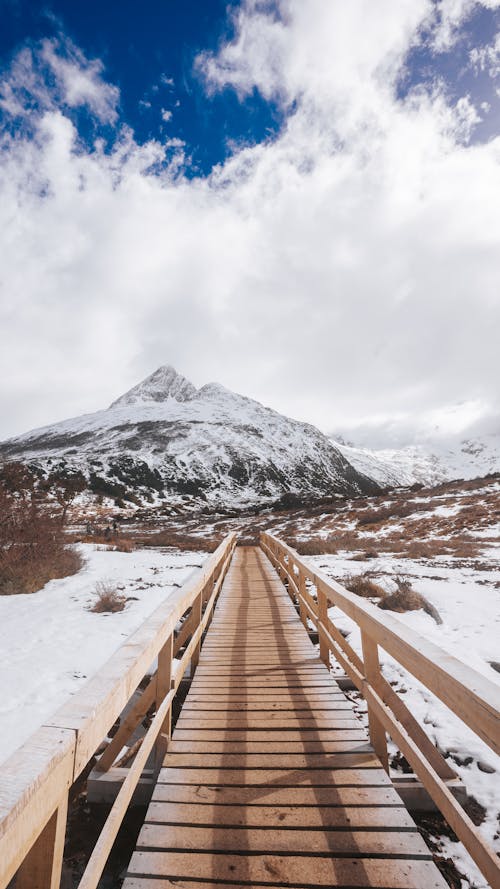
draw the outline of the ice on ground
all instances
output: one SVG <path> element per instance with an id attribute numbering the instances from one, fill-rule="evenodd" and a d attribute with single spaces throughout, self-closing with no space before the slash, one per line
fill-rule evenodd
<path id="1" fill-rule="evenodd" d="M 10 755 L 105 663 L 113 653 L 170 594 L 204 563 L 207 553 L 165 552 L 151 549 L 122 553 L 83 543 L 78 547 L 85 560 L 84 568 L 74 576 L 49 582 L 41 591 L 33 594 L 0 597 L 0 686 L 2 690 L 0 701 L 0 763 Z M 92 613 L 89 609 L 96 600 L 95 586 L 98 581 L 105 581 L 117 587 L 119 594 L 128 599 L 124 611 L 115 613 Z"/>

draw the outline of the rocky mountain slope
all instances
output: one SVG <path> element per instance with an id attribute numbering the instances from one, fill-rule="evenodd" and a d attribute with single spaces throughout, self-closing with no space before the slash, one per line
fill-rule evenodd
<path id="1" fill-rule="evenodd" d="M 490 433 L 477 438 L 470 438 L 462 440 L 431 440 L 421 445 L 395 449 L 371 449 L 351 446 L 333 437 L 332 442 L 340 451 L 354 468 L 378 482 L 381 486 L 410 485 L 417 483 L 432 485 L 455 479 L 469 479 L 483 477 L 492 473 L 500 472 L 500 430 L 498 434 Z"/>
<path id="2" fill-rule="evenodd" d="M 44 472 L 83 473 L 91 490 L 119 501 L 163 502 L 180 509 L 205 506 L 211 509 L 241 509 L 273 503 L 287 496 L 310 500 L 325 496 L 376 492 L 377 485 L 353 467 L 327 437 L 314 427 L 285 417 L 253 400 L 234 393 L 215 383 L 196 388 L 170 366 L 164 366 L 119 398 L 107 409 L 30 432 L 0 444 L 0 459 L 23 461 L 40 468 Z"/>

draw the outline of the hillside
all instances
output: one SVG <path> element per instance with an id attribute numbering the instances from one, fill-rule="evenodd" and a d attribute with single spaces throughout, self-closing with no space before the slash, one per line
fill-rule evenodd
<path id="1" fill-rule="evenodd" d="M 284 498 L 311 500 L 331 495 L 347 496 L 378 491 L 377 485 L 353 467 L 327 437 L 314 427 L 285 417 L 253 400 L 229 391 L 217 383 L 210 383 L 198 389 L 170 366 L 164 366 L 116 400 L 109 408 L 29 432 L 0 444 L 0 457 L 6 460 L 19 460 L 34 466 L 43 472 L 82 473 L 94 493 L 114 498 L 117 502 L 164 503 L 174 508 L 243 509 L 271 504 Z"/>
<path id="2" fill-rule="evenodd" d="M 333 443 L 354 468 L 373 479 L 382 486 L 410 486 L 416 483 L 432 486 L 441 482 L 456 479 L 466 479 L 480 478 L 493 473 L 500 472 L 500 434 L 491 433 L 480 437 L 444 440 L 438 439 L 427 441 L 422 444 L 396 449 L 372 449 L 350 445 L 337 438 L 332 438 Z"/>

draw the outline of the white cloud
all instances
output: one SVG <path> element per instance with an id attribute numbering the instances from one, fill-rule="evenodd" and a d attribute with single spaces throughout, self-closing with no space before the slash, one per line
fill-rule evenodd
<path id="1" fill-rule="evenodd" d="M 270 4 L 250 0 L 239 10 L 234 41 L 198 61 L 212 89 L 235 88 L 243 97 L 255 87 L 288 110 L 282 133 L 273 141 L 240 149 L 206 179 L 184 177 L 185 147 L 179 140 L 138 146 L 131 132 L 122 131 L 113 150 L 84 150 L 64 109 L 48 108 L 36 118 L 36 138 L 5 138 L 0 163 L 0 226 L 4 259 L 0 268 L 3 342 L 0 358 L 5 423 L 4 434 L 105 404 L 161 363 L 171 362 L 200 385 L 211 378 L 330 430 L 404 419 L 408 430 L 460 402 L 479 404 L 485 414 L 498 409 L 497 356 L 500 327 L 500 213 L 500 138 L 485 145 L 468 144 L 478 114 L 466 95 L 451 106 L 439 84 L 431 95 L 415 89 L 403 103 L 395 99 L 395 86 L 409 46 L 420 39 L 420 28 L 430 20 L 428 0 L 351 0 L 291 0 L 281 3 L 281 17 L 273 16 Z M 21 101 L 11 82 L 5 78 L 7 99 Z M 31 94 L 43 88 L 31 66 Z"/>
<path id="2" fill-rule="evenodd" d="M 460 37 L 462 23 L 481 7 L 492 10 L 500 8 L 500 0 L 437 0 L 432 13 L 435 24 L 433 36 L 433 45 L 437 51 L 449 51 Z"/>
<path id="3" fill-rule="evenodd" d="M 100 60 L 88 60 L 79 48 L 66 38 L 43 40 L 32 48 L 26 47 L 18 53 L 7 75 L 0 80 L 0 108 L 8 114 L 16 117 L 64 106 L 75 108 L 85 106 L 101 123 L 115 123 L 117 119 L 117 106 L 119 99 L 119 90 L 113 85 L 106 83 L 102 78 L 103 66 Z"/>
<path id="4" fill-rule="evenodd" d="M 500 31 L 491 44 L 479 47 L 474 47 L 469 54 L 471 63 L 476 72 L 481 71 L 486 71 L 491 78 L 497 78 L 500 74 Z"/>
<path id="5" fill-rule="evenodd" d="M 168 122 L 172 119 L 173 113 L 172 115 L 172 111 L 161 108 L 161 117 L 164 122 Z"/>

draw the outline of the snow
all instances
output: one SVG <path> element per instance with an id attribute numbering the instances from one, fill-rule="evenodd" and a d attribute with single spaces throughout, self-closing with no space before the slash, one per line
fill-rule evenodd
<path id="1" fill-rule="evenodd" d="M 88 544 L 79 547 L 87 563 L 77 575 L 48 583 L 42 590 L 33 594 L 0 597 L 0 685 L 2 692 L 0 703 L 0 763 L 4 760 L 21 744 L 104 664 L 114 652 L 168 596 L 202 565 L 206 557 L 205 553 L 163 552 L 150 549 L 121 553 Z M 110 582 L 118 588 L 120 595 L 134 598 L 127 602 L 124 611 L 110 614 L 89 612 L 89 608 L 96 599 L 95 586 L 98 581 Z"/>
<path id="2" fill-rule="evenodd" d="M 500 676 L 489 664 L 499 660 L 498 643 L 500 636 L 500 551 L 497 545 L 482 554 L 496 561 L 483 570 L 446 557 L 438 557 L 430 563 L 390 556 L 383 556 L 365 563 L 350 560 L 347 553 L 336 556 L 320 556 L 309 558 L 316 567 L 340 581 L 347 576 L 368 570 L 381 585 L 390 588 L 390 578 L 400 574 L 410 578 L 414 589 L 423 594 L 437 609 L 443 622 L 440 626 L 424 611 L 390 614 L 499 685 Z M 485 807 L 487 814 L 480 830 L 499 852 L 498 821 L 500 810 L 500 758 L 440 701 L 385 652 L 380 649 L 380 657 L 383 673 L 396 690 L 404 691 L 401 698 L 441 751 L 450 759 L 450 763 L 464 783 L 469 794 Z M 487 884 L 462 846 L 442 838 L 441 844 L 467 878 L 467 886 L 487 889 Z M 361 654 L 361 639 L 356 624 L 333 607 L 329 613 L 338 626 L 349 633 L 348 642 Z"/>
<path id="3" fill-rule="evenodd" d="M 273 503 L 285 493 L 292 492 L 301 495 L 323 496 L 338 493 L 355 494 L 372 490 L 373 485 L 357 473 L 326 436 L 313 426 L 286 417 L 252 399 L 231 392 L 219 384 L 211 383 L 197 389 L 170 366 L 161 368 L 112 404 L 109 408 L 27 433 L 0 445 L 0 456 L 36 463 L 46 470 L 58 467 L 62 461 L 70 469 L 143 491 L 150 503 L 151 493 L 158 500 L 158 488 L 172 503 L 184 496 L 198 496 L 200 501 L 213 507 L 241 508 Z"/>
<path id="4" fill-rule="evenodd" d="M 396 449 L 373 449 L 348 445 L 332 438 L 333 443 L 356 469 L 373 479 L 383 486 L 423 484 L 434 485 L 443 481 L 461 478 L 468 479 L 485 476 L 490 473 L 500 472 L 500 432 L 486 434 L 480 439 L 467 440 L 451 439 L 447 441 L 438 438 L 429 440 L 422 444 Z"/>

